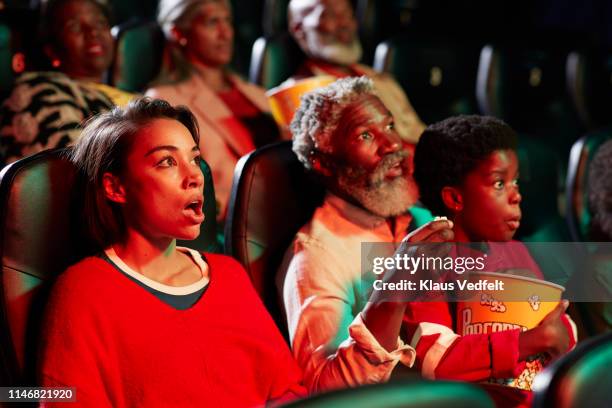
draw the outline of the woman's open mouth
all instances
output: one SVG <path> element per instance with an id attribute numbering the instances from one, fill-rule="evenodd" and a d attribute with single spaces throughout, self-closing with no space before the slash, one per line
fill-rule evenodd
<path id="1" fill-rule="evenodd" d="M 204 221 L 205 216 L 202 210 L 203 204 L 203 200 L 199 199 L 189 202 L 182 212 L 194 223 L 198 224 Z"/>

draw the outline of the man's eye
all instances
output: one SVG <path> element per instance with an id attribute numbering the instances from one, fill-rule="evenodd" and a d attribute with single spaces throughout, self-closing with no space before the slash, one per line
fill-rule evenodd
<path id="1" fill-rule="evenodd" d="M 500 190 L 504 188 L 504 182 L 501 180 L 499 180 L 494 183 L 494 188 L 498 190 Z"/>
<path id="2" fill-rule="evenodd" d="M 362 140 L 371 140 L 373 137 L 371 133 L 367 131 L 364 131 L 366 132 L 362 132 L 359 136 L 359 139 Z"/>
<path id="3" fill-rule="evenodd" d="M 395 125 L 394 122 L 392 122 L 387 125 L 387 130 L 391 130 L 395 129 Z"/>
<path id="4" fill-rule="evenodd" d="M 158 167 L 171 167 L 176 165 L 176 161 L 171 157 L 169 156 L 164 158 L 160 161 L 157 164 Z"/>

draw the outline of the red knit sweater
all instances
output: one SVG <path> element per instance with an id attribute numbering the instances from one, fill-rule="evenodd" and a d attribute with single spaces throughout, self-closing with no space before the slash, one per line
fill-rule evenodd
<path id="1" fill-rule="evenodd" d="M 199 406 L 246 407 L 262 405 L 268 401 L 290 399 L 306 393 L 300 384 L 301 375 L 284 341 L 254 290 L 241 266 L 233 259 L 226 256 L 207 254 L 211 279 L 208 288 L 196 305 L 184 311 L 173 309 L 100 258 L 88 258 L 73 266 L 60 276 L 51 294 L 43 337 L 41 361 L 41 378 L 43 386 L 75 386 L 77 403 L 84 406 L 143 407 L 171 406 L 176 407 Z"/>

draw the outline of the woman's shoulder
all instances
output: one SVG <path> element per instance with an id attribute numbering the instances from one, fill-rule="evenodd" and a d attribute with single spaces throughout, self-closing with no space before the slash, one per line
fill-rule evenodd
<path id="1" fill-rule="evenodd" d="M 75 294 L 76 293 L 86 296 L 89 294 L 102 291 L 111 284 L 112 280 L 108 273 L 113 271 L 113 266 L 101 258 L 96 256 L 90 256 L 68 267 L 64 272 L 60 274 L 54 286 L 54 290 L 59 292 Z"/>

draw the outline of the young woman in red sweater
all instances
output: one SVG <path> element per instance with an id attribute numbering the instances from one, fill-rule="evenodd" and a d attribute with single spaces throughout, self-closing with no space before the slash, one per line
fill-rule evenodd
<path id="1" fill-rule="evenodd" d="M 414 177 L 418 184 L 422 201 L 432 212 L 446 216 L 452 221 L 455 241 L 462 243 L 478 243 L 479 251 L 486 251 L 486 271 L 497 271 L 511 268 L 529 270 L 535 277 L 543 279 L 542 273 L 521 242 L 511 240 L 520 224 L 521 214 L 518 182 L 517 135 L 510 127 L 500 120 L 491 117 L 475 116 L 457 116 L 429 126 L 422 135 L 415 151 Z M 417 350 L 417 364 L 426 378 L 454 379 L 499 384 L 512 384 L 516 388 L 490 385 L 488 389 L 500 407 L 528 405 L 531 397 L 530 381 L 511 381 L 522 373 L 530 356 L 543 353 L 554 359 L 566 352 L 576 343 L 571 321 L 564 313 L 568 303 L 564 300 L 535 328 L 525 331 L 517 329 L 491 333 L 462 335 L 455 332 L 456 322 L 450 303 L 440 302 L 412 302 L 407 306 L 404 320 L 412 346 Z M 456 251 L 475 251 L 466 246 L 457 246 Z"/>
<path id="2" fill-rule="evenodd" d="M 85 213 L 91 235 L 103 250 L 99 255 L 82 260 L 60 276 L 51 294 L 43 337 L 40 371 L 42 386 L 75 386 L 77 403 L 88 406 L 128 407 L 135 406 L 220 406 L 237 407 L 260 406 L 272 401 L 282 401 L 303 395 L 300 372 L 293 360 L 287 346 L 251 285 L 246 274 L 235 260 L 222 255 L 204 254 L 176 246 L 176 239 L 193 239 L 198 236 L 203 218 L 203 177 L 199 167 L 198 128 L 192 113 L 184 107 L 173 107 L 164 101 L 144 98 L 132 101 L 125 110 L 119 108 L 90 120 L 71 157 L 87 178 Z"/>

